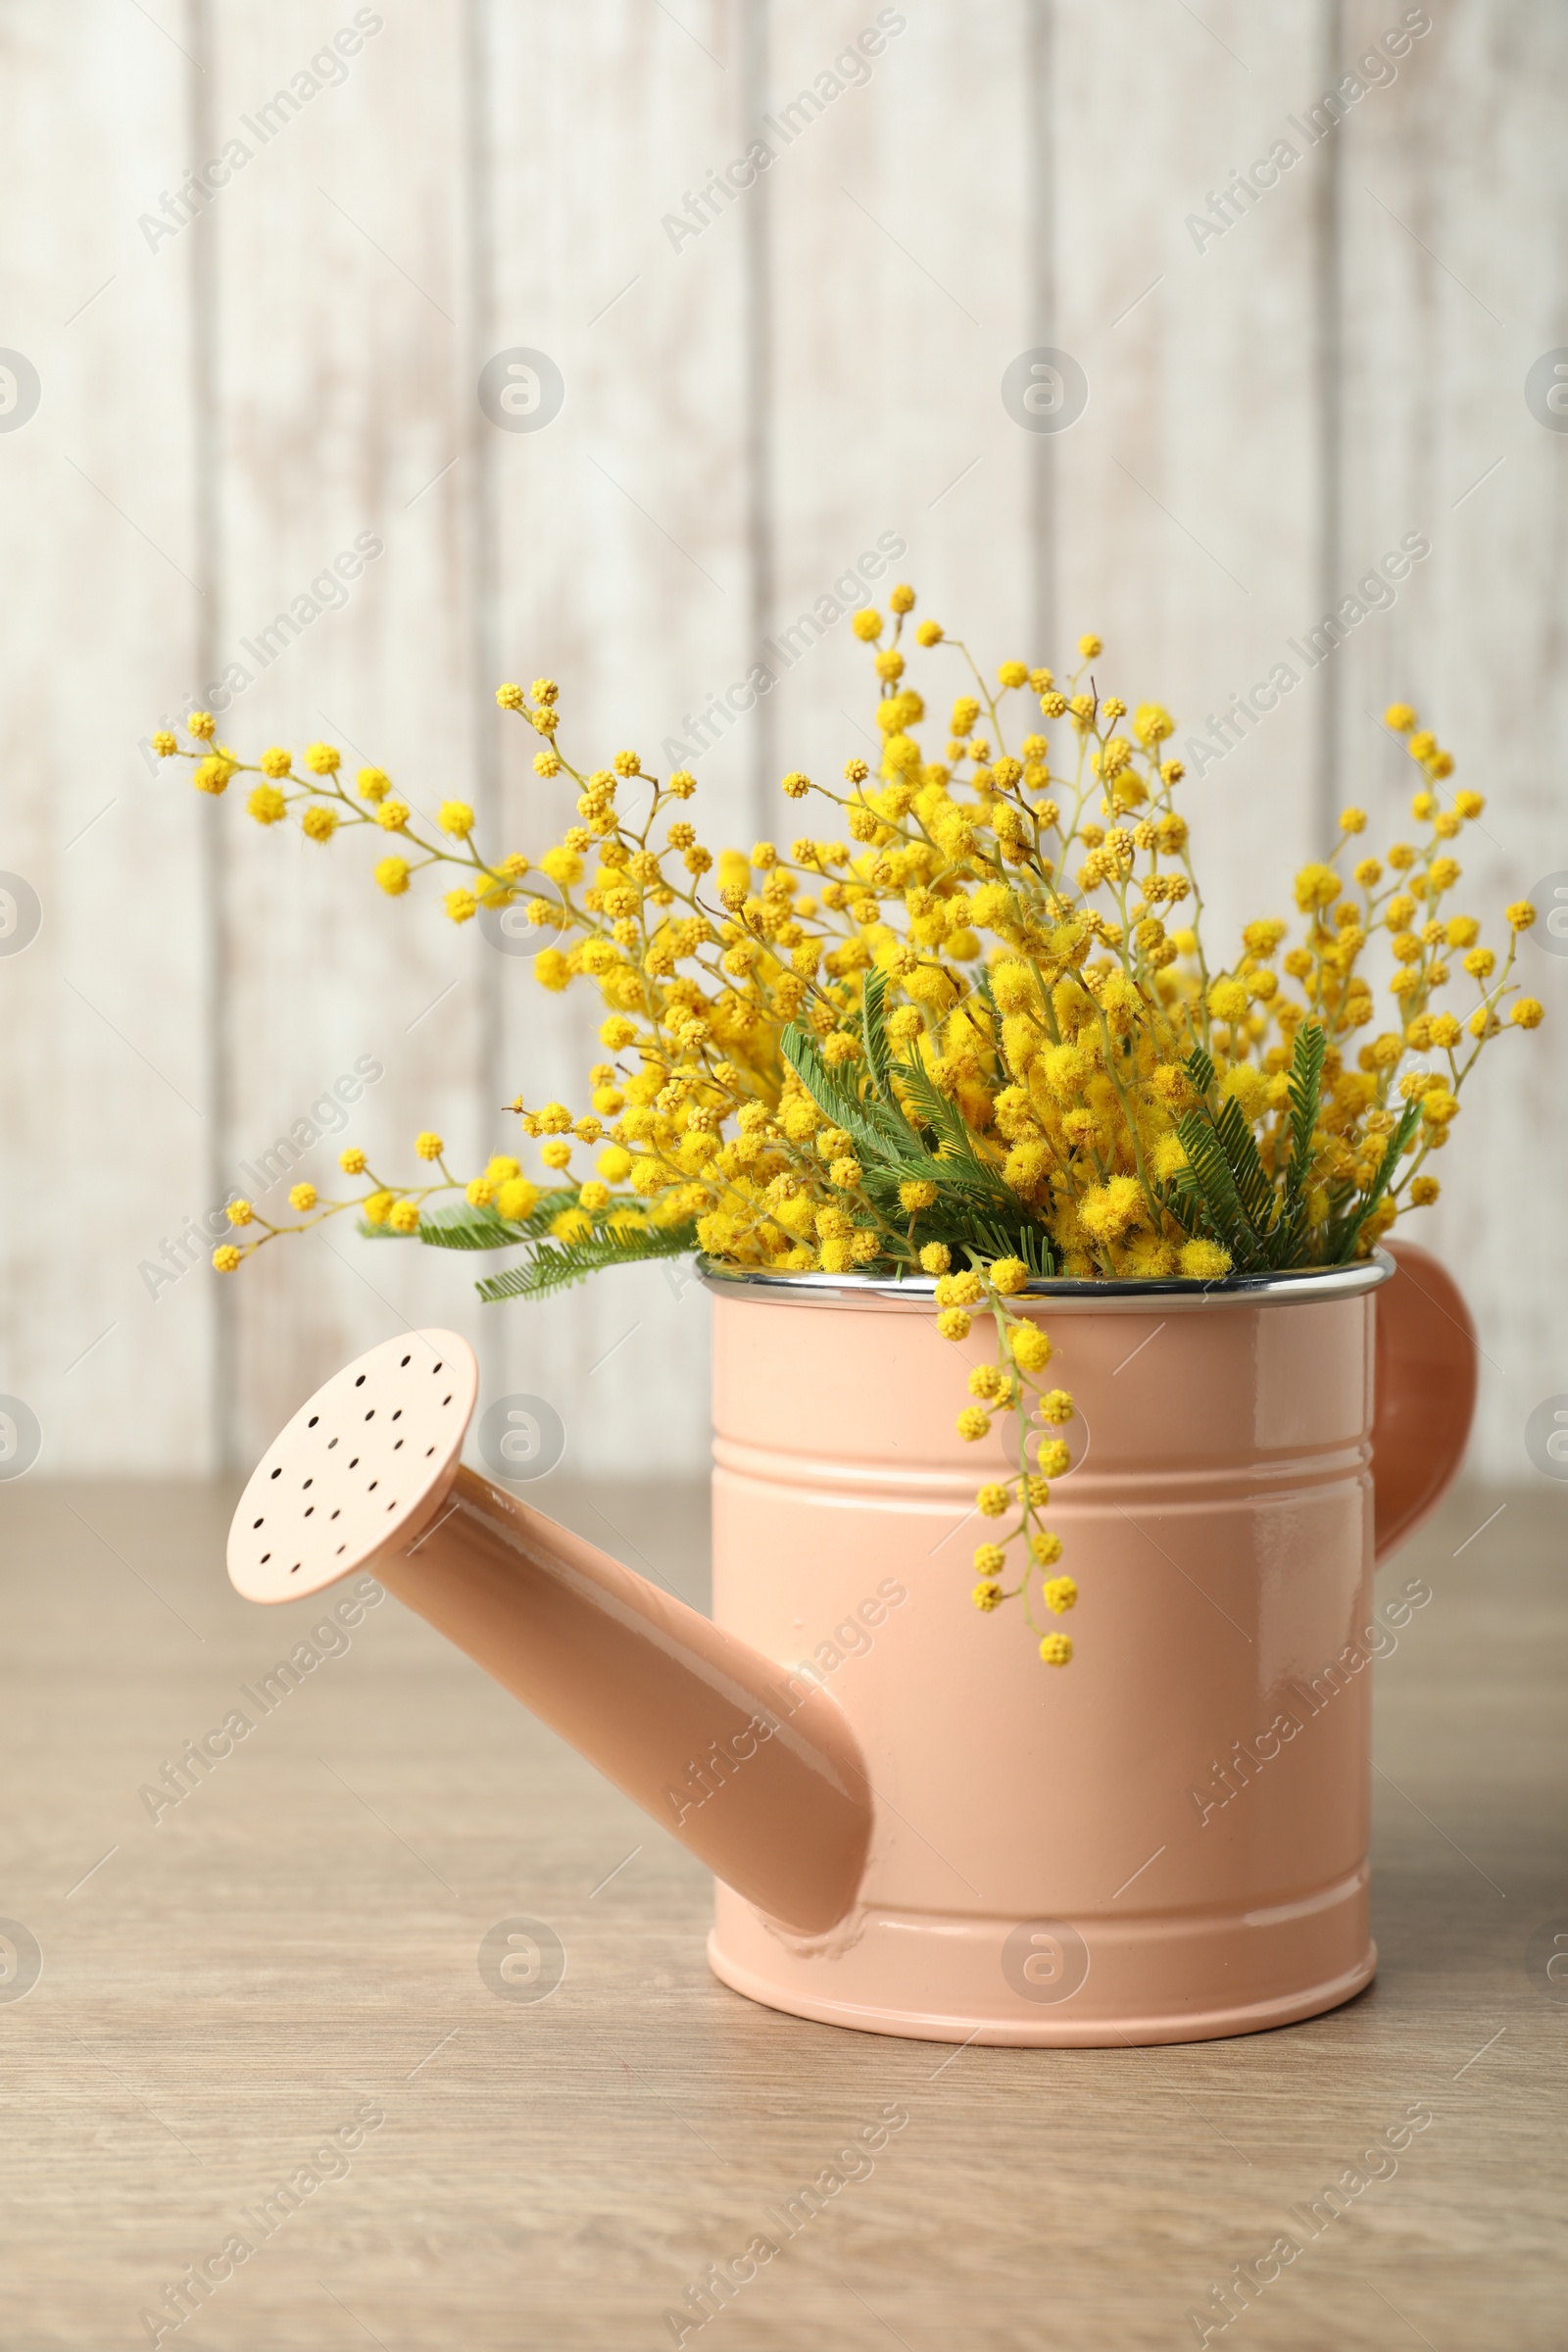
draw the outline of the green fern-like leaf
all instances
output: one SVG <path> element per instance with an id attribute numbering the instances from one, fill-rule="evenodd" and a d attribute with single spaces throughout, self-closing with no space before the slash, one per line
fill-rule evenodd
<path id="1" fill-rule="evenodd" d="M 886 974 L 879 966 L 867 971 L 862 993 L 861 1024 L 872 1093 L 880 1100 L 891 1101 L 890 1075 L 891 1052 L 885 1026 Z"/>
<path id="2" fill-rule="evenodd" d="M 1177 1131 L 1216 1238 L 1226 1247 L 1241 1271 L 1251 1271 L 1263 1261 L 1260 1243 L 1244 1207 L 1235 1177 L 1215 1126 L 1204 1105 L 1182 1115 Z"/>
<path id="3" fill-rule="evenodd" d="M 1215 1133 L 1224 1152 L 1248 1222 L 1266 1249 L 1277 1211 L 1277 1196 L 1262 1165 L 1250 1128 L 1234 1096 L 1226 1099 L 1215 1124 Z"/>
<path id="4" fill-rule="evenodd" d="M 1359 1198 L 1342 1235 L 1331 1250 L 1331 1262 L 1343 1263 L 1348 1260 L 1368 1217 L 1385 1197 L 1407 1144 L 1414 1132 L 1421 1114 L 1420 1100 L 1408 1102 L 1398 1126 L 1391 1136 L 1377 1174 L 1367 1192 Z"/>
<path id="5" fill-rule="evenodd" d="M 863 1165 L 882 1164 L 901 1166 L 906 1158 L 923 1159 L 918 1143 L 892 1102 L 862 1101 L 852 1084 L 827 1067 L 814 1037 L 799 1024 L 790 1024 L 781 1037 L 781 1051 L 817 1106 L 833 1122 L 853 1138 Z M 910 1166 L 906 1172 L 925 1174 L 927 1170 Z"/>
<path id="6" fill-rule="evenodd" d="M 1270 1259 L 1276 1267 L 1291 1264 L 1298 1248 L 1306 1217 L 1305 1197 L 1321 1093 L 1321 1082 L 1328 1040 L 1322 1026 L 1313 1020 L 1297 1031 L 1289 1089 L 1291 1115 L 1289 1129 L 1291 1152 L 1285 1178 L 1280 1216 Z"/>
<path id="7" fill-rule="evenodd" d="M 480 1298 L 488 1302 L 539 1297 L 569 1286 L 611 1266 L 676 1257 L 690 1253 L 698 1247 L 695 1222 L 679 1226 L 621 1235 L 594 1234 L 576 1242 L 542 1242 L 523 1262 L 475 1285 Z"/>
<path id="8" fill-rule="evenodd" d="M 1195 1047 L 1187 1058 L 1185 1066 L 1189 1076 L 1200 1095 L 1206 1098 L 1214 1086 L 1216 1079 L 1215 1067 L 1211 1058 L 1201 1047 Z"/>
<path id="9" fill-rule="evenodd" d="M 576 1187 L 555 1189 L 543 1195 L 526 1220 L 512 1221 L 501 1218 L 493 1207 L 476 1208 L 465 1202 L 422 1212 L 417 1237 L 426 1246 L 465 1250 L 503 1249 L 544 1238 L 554 1217 L 577 1204 Z"/>

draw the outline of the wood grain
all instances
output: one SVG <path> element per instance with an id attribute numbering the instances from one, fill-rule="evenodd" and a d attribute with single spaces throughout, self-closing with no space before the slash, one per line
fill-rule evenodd
<path id="1" fill-rule="evenodd" d="M 6 1613 L 16 1691 L 2 1726 L 9 1820 L 1 1909 L 38 1936 L 44 1975 L 25 1999 L 2 2001 L 8 2341 L 41 2352 L 146 2342 L 137 2317 L 370 2099 L 386 2120 L 170 2341 L 263 2349 L 656 2346 L 706 2266 L 734 2257 L 886 2105 L 908 2118 L 862 2178 L 798 2232 L 710 2327 L 713 2340 L 768 2352 L 798 2345 L 1152 2346 L 1197 2340 L 1189 2316 L 1414 2104 L 1434 2121 L 1246 2313 L 1247 2341 L 1297 2352 L 1421 2341 L 1556 2352 L 1562 2298 L 1562 2012 L 1524 1964 L 1533 1932 L 1568 1917 L 1561 1854 L 1562 1507 L 1555 1494 L 1464 1493 L 1380 1580 L 1384 1596 L 1418 1576 L 1432 1592 L 1378 1668 L 1374 1923 L 1382 1957 L 1374 1988 L 1336 2015 L 1267 2034 L 1158 2052 L 957 2052 L 811 2026 L 746 2004 L 705 1970 L 706 1876 L 456 1652 L 389 1599 L 265 1718 L 249 1693 L 318 1614 L 247 1608 L 221 1576 L 221 1491 L 26 1483 L 0 1490 Z M 624 1526 L 660 1574 L 700 1599 L 706 1538 L 700 1490 L 571 1486 L 558 1474 L 533 1494 L 606 1544 Z M 482 1936 L 516 1917 L 547 1922 L 565 1947 L 565 1981 L 536 2005 L 495 1997 L 477 1973 Z M 237 1706 L 253 1732 L 154 1825 L 137 1789 Z"/>

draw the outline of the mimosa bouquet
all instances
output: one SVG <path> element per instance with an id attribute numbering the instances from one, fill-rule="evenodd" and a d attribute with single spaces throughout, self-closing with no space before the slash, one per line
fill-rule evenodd
<path id="1" fill-rule="evenodd" d="M 786 774 L 786 801 L 834 812 L 824 832 L 712 854 L 686 812 L 698 787 L 688 771 L 654 778 L 632 749 L 589 769 L 567 756 L 556 681 L 501 685 L 496 700 L 540 739 L 532 762 L 543 787 L 574 789 L 576 819 L 540 858 L 480 850 L 467 803 L 447 799 L 425 817 L 380 768 L 362 767 L 351 791 L 333 745 L 240 758 L 203 711 L 154 741 L 213 795 L 250 774 L 249 812 L 264 828 L 296 820 L 316 843 L 361 827 L 375 845 L 374 882 L 398 899 L 426 868 L 449 868 L 444 912 L 456 923 L 518 904 L 543 940 L 532 969 L 547 991 L 586 981 L 607 1008 L 583 1104 L 514 1102 L 535 1168 L 505 1152 L 471 1175 L 451 1170 L 439 1135 L 417 1136 L 422 1181 L 391 1180 L 346 1149 L 343 1200 L 296 1184 L 285 1222 L 236 1198 L 215 1266 L 227 1273 L 265 1244 L 355 1207 L 368 1234 L 520 1256 L 477 1287 L 489 1301 L 534 1296 L 611 1265 L 700 1250 L 716 1265 L 932 1285 L 938 1329 L 956 1342 L 989 1315 L 997 1353 L 971 1370 L 958 1430 L 978 1443 L 1002 1416 L 1012 1467 L 976 1497 L 996 1533 L 974 1552 L 979 1608 L 1020 1598 L 1047 1663 L 1066 1664 L 1072 1642 L 1034 1614 L 1059 1619 L 1077 1596 L 1045 1515 L 1052 1482 L 1069 1467 L 1070 1396 L 1047 1385 L 1051 1341 L 1024 1303 L 1030 1284 L 1053 1278 L 1204 1286 L 1346 1264 L 1440 1191 L 1430 1163 L 1446 1145 L 1475 1057 L 1503 1027 L 1535 1028 L 1544 1009 L 1513 981 L 1516 942 L 1535 910 L 1512 905 L 1501 956 L 1454 903 L 1457 839 L 1484 800 L 1447 787 L 1453 760 L 1404 704 L 1385 713 L 1414 761 L 1413 839 L 1359 857 L 1365 813 L 1346 808 L 1334 857 L 1295 875 L 1295 921 L 1260 915 L 1220 961 L 1210 954 L 1166 709 L 1099 692 L 1102 641 L 1084 635 L 1069 675 L 1008 660 L 994 680 L 898 586 L 889 613 L 854 614 L 877 675 L 878 766 L 850 758 L 840 787 Z M 956 662 L 962 689 L 935 729 L 910 672 L 908 638 L 930 666 Z"/>

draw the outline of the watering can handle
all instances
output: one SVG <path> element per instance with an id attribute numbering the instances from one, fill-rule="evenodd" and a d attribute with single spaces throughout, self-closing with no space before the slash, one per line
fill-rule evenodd
<path id="1" fill-rule="evenodd" d="M 1400 1241 L 1386 1245 L 1398 1270 L 1376 1294 L 1373 1456 L 1376 1558 L 1380 1564 L 1437 1506 L 1459 1469 L 1475 1408 L 1479 1352 L 1474 1325 L 1460 1291 L 1442 1262 L 1421 1247 Z"/>

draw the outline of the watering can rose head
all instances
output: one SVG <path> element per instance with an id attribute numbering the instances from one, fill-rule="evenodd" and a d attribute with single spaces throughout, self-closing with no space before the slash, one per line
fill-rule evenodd
<path id="1" fill-rule="evenodd" d="M 896 587 L 890 614 L 854 614 L 876 670 L 879 762 L 849 759 L 840 788 L 786 774 L 784 798 L 833 808 L 826 833 L 712 855 L 684 811 L 697 787 L 686 769 L 652 778 L 634 751 L 584 771 L 563 751 L 559 687 L 548 677 L 496 695 L 538 738 L 535 772 L 575 787 L 577 820 L 538 859 L 479 850 L 468 805 L 446 800 L 428 819 L 371 766 L 348 789 L 334 746 L 267 750 L 253 762 L 219 744 L 210 713 L 152 739 L 212 795 L 250 775 L 249 811 L 264 828 L 295 820 L 315 843 L 369 827 L 375 883 L 396 899 L 425 867 L 453 868 L 443 906 L 455 923 L 505 910 L 545 937 L 532 967 L 547 990 L 588 980 L 608 1008 L 585 1104 L 512 1105 L 539 1167 L 502 1153 L 471 1177 L 453 1172 L 434 1133 L 416 1139 L 426 1181 L 385 1180 L 352 1148 L 339 1162 L 361 1189 L 339 1200 L 296 1185 L 286 1225 L 236 1200 L 220 1271 L 280 1235 L 357 1205 L 368 1230 L 460 1249 L 528 1247 L 524 1261 L 478 1286 L 490 1300 L 534 1295 L 613 1263 L 701 1250 L 720 1263 L 781 1272 L 934 1278 L 938 1330 L 959 1344 L 988 1316 L 997 1350 L 970 1370 L 962 1436 L 1011 1430 L 1013 1466 L 976 1498 L 1000 1536 L 974 1551 L 979 1608 L 1021 1597 L 1047 1663 L 1065 1664 L 1073 1645 L 1032 1613 L 1060 1617 L 1077 1596 L 1042 1512 L 1068 1459 L 1071 1396 L 1047 1384 L 1051 1346 L 1024 1297 L 1035 1277 L 1212 1282 L 1363 1257 L 1402 1211 L 1438 1198 L 1431 1157 L 1446 1146 L 1476 1055 L 1504 1026 L 1537 1027 L 1544 1009 L 1513 982 L 1516 942 L 1535 909 L 1510 906 L 1501 956 L 1453 902 L 1462 870 L 1453 849 L 1483 797 L 1447 787 L 1454 760 L 1404 704 L 1384 714 L 1414 762 L 1413 839 L 1356 858 L 1366 815 L 1347 808 L 1335 855 L 1295 876 L 1296 925 L 1270 915 L 1248 924 L 1227 961 L 1211 958 L 1166 710 L 1100 693 L 1101 640 L 1084 635 L 1069 675 L 1009 660 L 987 681 L 965 647 L 927 619 L 908 632 L 928 666 L 956 663 L 961 688 L 942 728 L 911 679 L 906 631 L 915 595 Z M 1368 963 L 1391 956 L 1382 1015 Z"/>

